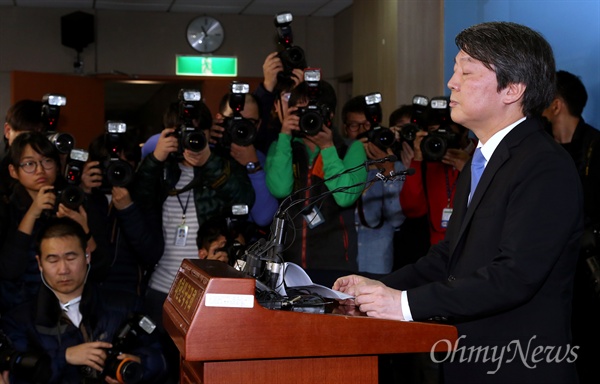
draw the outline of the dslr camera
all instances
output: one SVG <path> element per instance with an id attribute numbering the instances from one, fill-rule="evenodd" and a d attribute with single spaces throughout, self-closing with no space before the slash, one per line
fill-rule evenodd
<path id="1" fill-rule="evenodd" d="M 198 117 L 198 106 L 201 101 L 201 94 L 199 90 L 189 89 L 181 89 L 178 94 L 179 104 L 179 116 L 181 123 L 171 136 L 176 136 L 179 141 L 178 151 L 175 156 L 179 159 L 182 158 L 184 150 L 187 149 L 196 152 L 202 151 L 207 145 L 207 140 L 202 130 L 196 127 L 193 120 Z"/>
<path id="2" fill-rule="evenodd" d="M 61 154 L 67 154 L 74 148 L 75 140 L 73 136 L 67 133 L 61 133 L 57 132 L 57 126 L 60 113 L 60 107 L 65 106 L 67 100 L 64 95 L 52 94 L 45 94 L 42 99 L 41 117 L 46 128 L 46 135 L 47 137 Z"/>
<path id="3" fill-rule="evenodd" d="M 391 148 L 395 141 L 395 134 L 388 128 L 381 126 L 382 112 L 380 104 L 382 100 L 381 93 L 372 93 L 365 96 L 365 101 L 366 105 L 365 112 L 365 116 L 369 122 L 371 127 L 370 129 L 362 133 L 357 136 L 358 139 L 366 137 L 368 141 L 374 143 L 376 146 L 384 151 L 388 148 Z"/>
<path id="4" fill-rule="evenodd" d="M 416 133 L 422 130 L 427 130 L 427 115 L 429 103 L 429 99 L 425 96 L 419 95 L 414 95 L 412 101 L 412 109 L 411 122 L 402 126 L 400 132 L 401 141 L 406 141 L 412 145 L 416 137 Z"/>
<path id="5" fill-rule="evenodd" d="M 284 70 L 278 74 L 278 80 L 293 84 L 291 77 L 293 69 L 305 69 L 307 66 L 304 50 L 298 46 L 293 45 L 293 37 L 291 25 L 293 18 L 292 14 L 289 12 L 283 12 L 275 15 L 274 22 L 277 30 L 278 38 L 278 45 L 282 47 L 282 49 L 278 55 L 282 63 Z"/>
<path id="6" fill-rule="evenodd" d="M 249 92 L 249 84 L 237 82 L 233 81 L 231 85 L 229 99 L 229 107 L 231 108 L 233 115 L 224 119 L 222 125 L 225 130 L 219 144 L 223 148 L 230 148 L 231 143 L 243 146 L 248 146 L 254 143 L 257 133 L 257 129 L 254 123 L 250 120 L 243 117 L 241 113 L 244 109 L 246 96 Z"/>
<path id="7" fill-rule="evenodd" d="M 437 129 L 429 132 L 429 134 L 422 139 L 420 147 L 425 161 L 441 161 L 449 148 L 460 148 L 460 137 L 452 129 L 450 125 L 451 121 L 447 97 L 440 96 L 432 98 L 430 102 L 428 125 L 440 125 Z"/>
<path id="8" fill-rule="evenodd" d="M 81 149 L 72 149 L 70 152 L 65 169 L 65 179 L 67 184 L 65 188 L 59 189 L 56 193 L 56 208 L 61 203 L 66 207 L 73 210 L 78 210 L 83 203 L 85 198 L 85 193 L 80 187 L 84 164 L 88 161 L 89 155 L 88 151 Z"/>
<path id="9" fill-rule="evenodd" d="M 319 101 L 320 91 L 320 87 L 319 85 L 321 76 L 320 69 L 316 68 L 305 69 L 304 76 L 304 81 L 307 85 L 308 89 L 308 95 L 309 101 L 307 106 L 298 108 L 295 113 L 299 116 L 299 126 L 302 134 L 308 136 L 315 136 L 321 131 L 323 125 L 330 127 L 332 123 L 331 118 L 330 120 L 331 112 L 330 107 L 324 104 Z"/>
<path id="10" fill-rule="evenodd" d="M 48 355 L 44 354 L 40 354 L 33 352 L 20 352 L 16 351 L 7 336 L 0 329 L 0 371 L 8 371 L 16 377 L 30 383 L 39 384 L 47 383 L 52 374 L 51 369 L 51 361 Z"/>
<path id="11" fill-rule="evenodd" d="M 143 315 L 136 315 L 125 321 L 114 336 L 112 342 L 112 347 L 107 352 L 107 356 L 101 376 L 103 378 L 108 376 L 114 378 L 122 384 L 132 384 L 139 383 L 143 377 L 143 366 L 134 360 L 128 358 L 121 360 L 116 357 L 123 353 L 130 353 L 135 346 L 140 344 L 139 336 L 152 333 L 156 327 L 155 323 L 148 317 Z"/>
<path id="12" fill-rule="evenodd" d="M 134 170 L 132 165 L 128 162 L 121 159 L 120 156 L 123 150 L 123 137 L 127 131 L 127 126 L 124 122 L 108 120 L 105 125 L 104 146 L 100 150 L 101 153 L 92 153 L 92 159 L 100 162 L 99 167 L 102 173 L 102 183 L 99 190 L 106 194 L 110 194 L 113 186 L 123 187 L 131 183 L 134 175 Z"/>

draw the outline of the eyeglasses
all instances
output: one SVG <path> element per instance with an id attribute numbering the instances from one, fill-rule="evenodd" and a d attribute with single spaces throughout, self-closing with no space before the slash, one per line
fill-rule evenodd
<path id="1" fill-rule="evenodd" d="M 53 170 L 56 165 L 55 160 L 51 158 L 44 158 L 39 161 L 26 161 L 19 164 L 19 167 L 26 173 L 32 174 L 37 171 L 38 162 L 44 170 Z"/>
<path id="2" fill-rule="evenodd" d="M 345 124 L 347 128 L 351 131 L 356 131 L 360 128 L 365 130 L 370 128 L 371 126 L 370 122 L 367 121 L 359 123 L 360 122 L 350 122 Z"/>

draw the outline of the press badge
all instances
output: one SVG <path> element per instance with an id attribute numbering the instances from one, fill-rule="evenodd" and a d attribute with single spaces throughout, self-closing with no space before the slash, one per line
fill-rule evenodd
<path id="1" fill-rule="evenodd" d="M 448 224 L 449 221 L 452 214 L 453 210 L 452 208 L 444 208 L 442 212 L 441 225 L 442 228 L 447 228 Z"/>
<path id="2" fill-rule="evenodd" d="M 177 227 L 176 231 L 175 242 L 175 246 L 181 247 L 185 247 L 187 239 L 188 231 L 189 227 L 184 224 L 182 224 Z"/>
<path id="3" fill-rule="evenodd" d="M 321 224 L 325 221 L 324 218 L 320 212 L 317 207 L 313 207 L 311 211 L 307 214 L 303 214 L 305 221 L 306 221 L 309 228 L 312 229 Z"/>

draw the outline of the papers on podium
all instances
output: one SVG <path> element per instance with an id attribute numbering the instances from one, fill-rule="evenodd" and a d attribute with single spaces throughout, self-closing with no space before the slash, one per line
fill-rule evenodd
<path id="1" fill-rule="evenodd" d="M 288 296 L 285 290 L 285 288 L 301 289 L 313 294 L 319 295 L 326 298 L 339 299 L 341 300 L 354 298 L 352 296 L 312 282 L 305 270 L 296 264 L 289 262 L 284 262 L 283 284 L 279 283 L 278 285 L 277 292 L 283 296 Z"/>

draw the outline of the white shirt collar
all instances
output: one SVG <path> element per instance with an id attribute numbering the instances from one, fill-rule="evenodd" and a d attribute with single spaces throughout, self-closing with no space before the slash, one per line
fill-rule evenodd
<path id="1" fill-rule="evenodd" d="M 482 154 L 486 160 L 486 165 L 489 160 L 492 156 L 495 150 L 505 136 L 514 128 L 526 119 L 526 117 L 524 117 L 497 132 L 491 137 L 489 138 L 485 144 L 482 144 L 480 140 L 477 147 L 481 149 Z"/>

